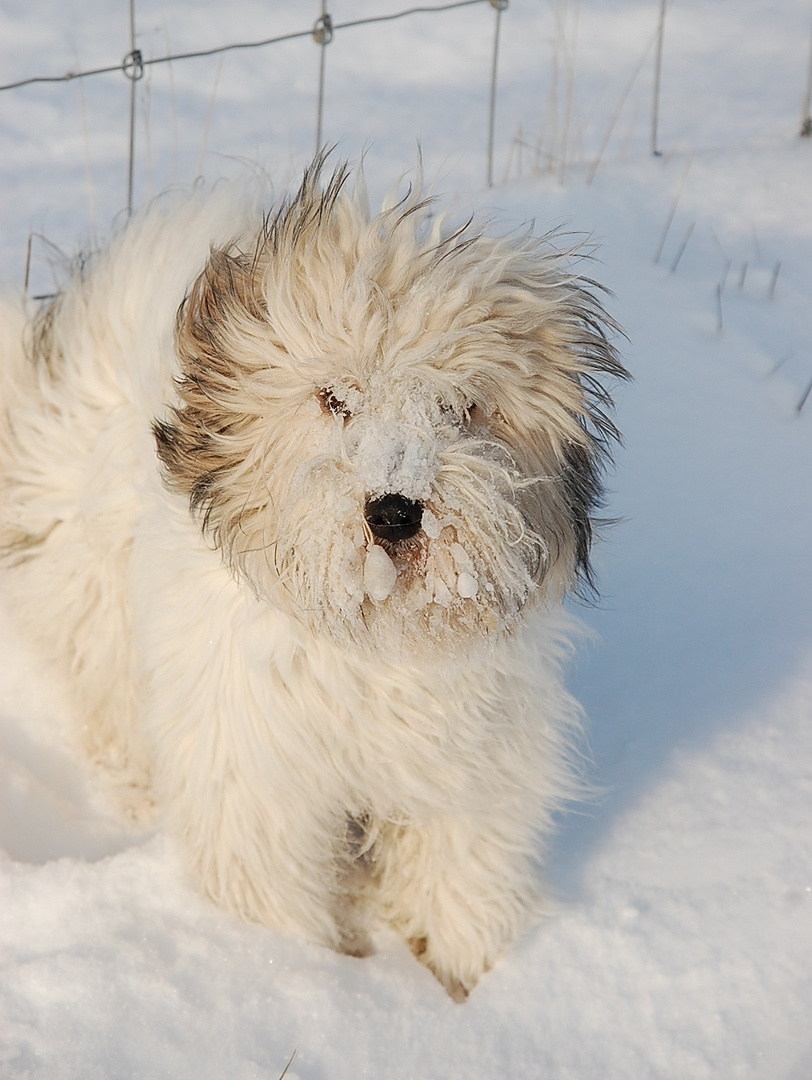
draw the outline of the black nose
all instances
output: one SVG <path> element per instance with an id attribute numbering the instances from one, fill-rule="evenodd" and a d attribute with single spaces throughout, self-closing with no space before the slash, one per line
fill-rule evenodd
<path id="1" fill-rule="evenodd" d="M 423 508 L 421 503 L 407 498 L 401 495 L 392 493 L 368 500 L 365 507 L 365 517 L 371 531 L 377 538 L 392 542 L 397 542 L 411 538 L 419 532 L 421 527 Z"/>

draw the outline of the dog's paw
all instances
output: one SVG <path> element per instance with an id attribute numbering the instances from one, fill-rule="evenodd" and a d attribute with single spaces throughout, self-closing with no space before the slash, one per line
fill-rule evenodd
<path id="1" fill-rule="evenodd" d="M 444 986 L 450 998 L 456 1003 L 461 1004 L 465 1002 L 469 995 L 470 991 L 474 987 L 467 987 L 457 979 L 452 978 L 444 982 L 440 980 Z"/>
<path id="2" fill-rule="evenodd" d="M 101 796 L 104 802 L 122 821 L 139 828 L 148 829 L 156 827 L 161 820 L 161 808 L 149 787 L 125 777 L 103 777 Z"/>
<path id="3" fill-rule="evenodd" d="M 126 823 L 141 828 L 152 828 L 160 821 L 161 808 L 154 794 L 151 775 L 147 769 L 110 762 L 109 757 L 94 755 L 91 759 L 97 767 L 97 776 L 93 798 L 100 808 L 107 812 L 111 811 Z"/>
<path id="4" fill-rule="evenodd" d="M 359 926 L 340 926 L 340 937 L 339 950 L 342 954 L 361 959 L 374 955 L 375 951 L 372 941 L 367 931 Z"/>
<path id="5" fill-rule="evenodd" d="M 478 977 L 468 973 L 464 978 L 452 970 L 449 964 L 436 955 L 427 936 L 420 936 L 409 939 L 408 944 L 414 956 L 429 969 L 445 989 L 452 1000 L 457 1003 L 464 1003 L 478 982 Z M 483 974 L 488 969 L 489 965 L 483 964 L 479 975 Z"/>

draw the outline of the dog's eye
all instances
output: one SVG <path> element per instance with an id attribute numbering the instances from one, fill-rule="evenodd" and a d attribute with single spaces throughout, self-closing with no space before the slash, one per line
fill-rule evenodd
<path id="1" fill-rule="evenodd" d="M 350 410 L 345 401 L 339 398 L 332 389 L 324 388 L 319 391 L 317 395 L 319 403 L 323 412 L 334 416 L 341 417 L 345 422 L 350 419 L 351 415 Z"/>
<path id="2" fill-rule="evenodd" d="M 447 419 L 453 423 L 467 425 L 477 414 L 478 407 L 475 402 L 468 400 L 463 401 L 458 400 L 452 403 L 440 399 L 439 404 L 440 410 Z"/>

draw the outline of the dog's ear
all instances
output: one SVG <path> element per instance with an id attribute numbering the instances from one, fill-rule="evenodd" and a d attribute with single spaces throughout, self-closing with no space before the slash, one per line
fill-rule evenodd
<path id="1" fill-rule="evenodd" d="M 629 377 L 611 340 L 621 333 L 601 302 L 599 285 L 572 272 L 573 253 L 551 251 L 546 240 L 521 242 L 504 258 L 499 282 L 492 287 L 494 302 L 491 312 L 506 348 L 501 364 L 510 368 L 495 394 L 500 437 L 507 443 L 525 475 L 542 478 L 528 494 L 531 514 L 550 541 L 552 560 L 563 555 L 570 564 L 582 593 L 587 596 L 594 592 L 590 556 L 597 511 L 602 504 L 605 470 L 619 434 L 612 419 L 611 384 Z"/>
<path id="2" fill-rule="evenodd" d="M 251 421 L 251 401 L 240 392 L 241 380 L 250 376 L 251 358 L 259 358 L 268 351 L 267 310 L 260 286 L 261 272 L 256 259 L 227 249 L 212 250 L 209 260 L 180 307 L 176 318 L 175 346 L 181 374 L 176 382 L 180 403 L 152 425 L 159 458 L 164 467 L 167 485 L 188 497 L 192 510 L 204 514 L 204 525 L 209 524 L 224 479 L 245 467 L 248 428 Z"/>
<path id="3" fill-rule="evenodd" d="M 550 357 L 555 363 L 555 350 L 564 350 L 564 368 L 578 386 L 579 404 L 574 415 L 579 427 L 576 438 L 568 437 L 563 446 L 563 465 L 559 476 L 574 539 L 575 569 L 582 596 L 594 596 L 596 591 L 590 560 L 592 543 L 596 527 L 607 522 L 595 515 L 604 504 L 605 473 L 620 434 L 613 420 L 614 405 L 611 394 L 611 385 L 630 377 L 610 339 L 621 334 L 599 298 L 601 288 L 589 280 L 574 278 L 565 282 L 566 300 L 563 305 L 563 319 Z M 577 358 L 576 372 L 568 372 L 572 355 Z"/>
<path id="4" fill-rule="evenodd" d="M 265 219 L 247 253 L 233 243 L 211 251 L 209 259 L 177 313 L 174 344 L 181 371 L 176 385 L 181 403 L 152 425 L 167 485 L 188 497 L 193 511 L 202 516 L 203 522 L 218 543 L 218 506 L 226 500 L 228 484 L 246 470 L 262 446 L 256 435 L 268 426 L 262 423 L 269 389 L 268 373 L 280 369 L 275 362 L 286 354 L 286 347 L 269 313 L 267 301 L 268 277 L 282 249 L 288 274 L 284 282 L 293 312 L 298 312 L 297 296 L 308 287 L 305 260 L 321 233 L 328 229 L 330 216 L 346 182 L 349 169 L 340 166 L 326 185 L 320 185 L 324 159 L 321 155 L 306 172 L 299 191 Z"/>
<path id="5" fill-rule="evenodd" d="M 582 593 L 593 596 L 595 589 L 590 557 L 595 528 L 595 512 L 603 503 L 603 476 L 606 454 L 605 448 L 597 448 L 591 440 L 584 445 L 572 443 L 566 448 L 564 465 L 561 474 L 561 484 L 565 497 L 565 503 L 574 542 L 574 553 L 575 569 Z"/>

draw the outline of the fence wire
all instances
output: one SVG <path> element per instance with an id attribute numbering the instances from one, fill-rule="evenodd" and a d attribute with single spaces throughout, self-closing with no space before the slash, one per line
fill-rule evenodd
<path id="1" fill-rule="evenodd" d="M 136 23 L 135 0 L 128 0 L 129 8 L 130 49 L 120 62 L 86 70 L 69 71 L 61 75 L 35 75 L 0 85 L 0 93 L 34 85 L 67 83 L 79 79 L 120 72 L 130 80 L 129 147 L 127 190 L 127 213 L 132 214 L 135 164 L 136 85 L 148 67 L 220 55 L 233 51 L 255 49 L 299 39 L 312 38 L 320 48 L 320 55 L 315 132 L 316 153 L 322 148 L 326 57 L 327 46 L 333 41 L 336 32 L 356 27 L 390 22 L 417 14 L 438 13 L 488 3 L 496 14 L 489 100 L 486 177 L 488 186 L 492 186 L 498 57 L 501 15 L 510 0 L 458 0 L 436 5 L 417 5 L 394 12 L 338 22 L 334 22 L 327 9 L 327 0 L 320 0 L 321 12 L 313 27 L 257 40 L 236 42 L 210 48 L 146 58 L 136 46 Z"/>
<path id="2" fill-rule="evenodd" d="M 65 82 L 98 75 L 121 72 L 130 77 L 127 69 L 133 65 L 135 53 L 139 53 L 137 63 L 145 68 L 177 61 L 209 57 L 232 51 L 259 48 L 287 41 L 311 37 L 321 44 L 319 37 L 325 16 L 333 32 L 360 26 L 392 21 L 415 14 L 439 12 L 486 3 L 499 10 L 507 5 L 507 0 L 454 0 L 454 2 L 432 6 L 415 6 L 398 12 L 335 23 L 324 10 L 314 27 L 254 41 L 237 42 L 202 50 L 170 54 L 149 58 L 141 56 L 139 51 L 132 48 L 122 61 L 102 67 L 55 75 L 37 75 L 0 85 L 0 92 L 36 84 Z"/>

